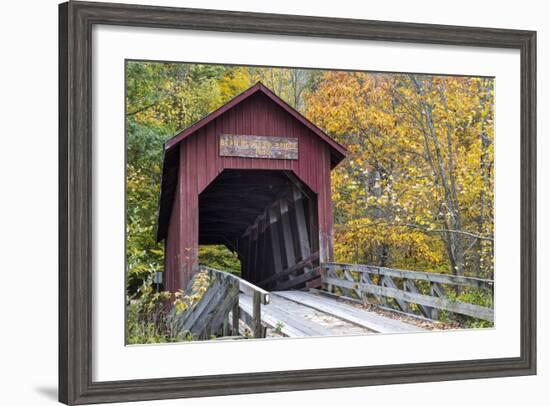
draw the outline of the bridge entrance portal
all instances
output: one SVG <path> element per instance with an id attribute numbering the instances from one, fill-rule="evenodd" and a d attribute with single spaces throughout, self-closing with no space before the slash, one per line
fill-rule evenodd
<path id="1" fill-rule="evenodd" d="M 280 170 L 249 170 L 227 169 L 219 174 L 199 196 L 199 244 L 222 244 L 237 254 L 241 262 L 241 273 L 243 278 L 265 289 L 274 290 L 285 290 L 304 287 L 306 283 L 315 285 L 318 281 L 319 243 L 317 194 L 295 176 L 292 171 Z"/>
<path id="2" fill-rule="evenodd" d="M 238 254 L 242 264 L 242 275 L 249 281 L 272 290 L 287 290 L 319 283 L 316 267 L 319 262 L 331 262 L 333 225 L 330 177 L 330 171 L 344 159 L 346 151 L 343 147 L 259 82 L 216 110 L 167 141 L 165 145 L 158 216 L 157 241 L 165 241 L 165 289 L 174 292 L 185 289 L 198 268 L 198 244 L 224 244 Z"/>

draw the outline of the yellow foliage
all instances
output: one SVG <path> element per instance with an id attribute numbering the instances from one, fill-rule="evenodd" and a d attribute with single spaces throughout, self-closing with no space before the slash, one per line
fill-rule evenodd
<path id="1" fill-rule="evenodd" d="M 195 274 L 192 281 L 191 290 L 188 294 L 181 290 L 175 293 L 175 299 L 173 303 L 178 314 L 193 307 L 201 300 L 211 283 L 211 279 L 208 271 L 202 270 Z"/>
<path id="2" fill-rule="evenodd" d="M 336 260 L 373 263 L 390 262 L 393 267 L 404 261 L 420 262 L 427 268 L 447 262 L 447 269 L 458 260 L 465 267 L 474 268 L 475 255 L 482 256 L 483 272 L 492 272 L 492 243 L 465 236 L 462 231 L 483 237 L 493 237 L 493 81 L 483 78 L 363 73 L 359 72 L 325 72 L 316 90 L 306 94 L 306 116 L 347 147 L 349 157 L 332 172 L 332 194 L 336 228 L 335 251 Z"/>

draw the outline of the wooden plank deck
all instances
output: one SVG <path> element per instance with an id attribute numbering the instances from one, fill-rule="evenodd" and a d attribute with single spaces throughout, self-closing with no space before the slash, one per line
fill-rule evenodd
<path id="1" fill-rule="evenodd" d="M 326 336 L 351 335 L 368 334 L 373 332 L 362 327 L 333 316 L 329 314 L 278 296 L 271 295 L 271 301 L 269 305 L 262 305 L 262 322 L 267 326 L 273 329 L 280 329 L 282 335 L 288 337 L 303 337 Z M 249 298 L 242 296 L 240 298 L 240 310 L 248 314 L 251 310 L 251 302 Z"/>
<path id="2" fill-rule="evenodd" d="M 288 337 L 302 337 L 352 335 L 371 334 L 379 332 L 384 333 L 413 332 L 424 331 L 419 328 L 397 320 L 389 319 L 369 311 L 360 309 L 337 300 L 325 297 L 312 293 L 300 291 L 272 291 L 270 304 L 261 306 L 262 322 L 269 328 L 280 330 L 281 335 Z M 252 311 L 252 300 L 245 295 L 241 294 L 239 301 L 240 311 L 250 315 Z"/>
<path id="3" fill-rule="evenodd" d="M 365 309 L 361 309 L 345 303 L 341 301 L 310 292 L 300 291 L 281 291 L 279 292 L 272 292 L 272 296 L 277 296 L 286 298 L 300 304 L 332 315 L 348 322 L 365 328 L 373 332 L 384 333 L 407 333 L 425 331 L 425 330 L 407 323 L 381 316 L 371 311 Z"/>
<path id="4" fill-rule="evenodd" d="M 281 327 L 281 335 L 288 337 L 307 337 L 308 334 L 292 325 L 287 324 L 283 323 Z M 270 312 L 265 310 L 267 306 L 262 306 L 262 322 L 267 326 L 271 328 L 275 328 L 280 320 L 277 316 Z M 241 294 L 239 301 L 239 305 L 240 311 L 246 313 L 250 318 L 252 313 L 252 301 L 247 297 Z"/>

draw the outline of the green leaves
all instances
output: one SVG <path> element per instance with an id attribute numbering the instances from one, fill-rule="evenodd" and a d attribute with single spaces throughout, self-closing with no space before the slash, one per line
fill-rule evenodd
<path id="1" fill-rule="evenodd" d="M 240 262 L 236 253 L 232 252 L 224 246 L 218 245 L 199 246 L 199 264 L 216 269 L 225 271 L 240 276 L 241 269 L 240 266 Z"/>
<path id="2" fill-rule="evenodd" d="M 126 175 L 126 235 L 127 285 L 130 293 L 135 293 L 138 285 L 152 272 L 163 268 L 163 246 L 155 242 L 155 229 L 161 172 L 160 166 L 162 161 L 162 145 L 168 133 L 162 128 L 136 123 L 133 119 L 129 119 L 127 124 Z"/>

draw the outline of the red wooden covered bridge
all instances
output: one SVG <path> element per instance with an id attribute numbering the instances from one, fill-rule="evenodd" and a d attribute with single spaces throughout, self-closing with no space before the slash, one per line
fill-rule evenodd
<path id="1" fill-rule="evenodd" d="M 222 244 L 237 253 L 242 265 L 242 275 L 245 279 L 264 286 L 268 280 L 285 287 L 301 286 L 308 281 L 308 275 L 296 279 L 306 266 L 309 271 L 320 261 L 332 261 L 332 215 L 330 185 L 330 172 L 345 156 L 345 149 L 263 85 L 258 83 L 165 143 L 165 155 L 161 187 L 157 240 L 165 240 L 165 286 L 171 291 L 184 288 L 192 274 L 198 269 L 198 244 Z"/>
<path id="2" fill-rule="evenodd" d="M 199 269 L 198 244 L 221 244 L 236 252 L 241 263 L 241 280 L 213 270 L 215 288 L 210 289 L 199 308 L 201 315 L 189 316 L 182 326 L 200 336 L 210 336 L 209 326 L 218 326 L 232 314 L 233 334 L 237 331 L 239 315 L 250 322 L 255 336 L 265 336 L 265 328 L 283 322 L 285 336 L 344 334 L 327 327 L 326 320 L 339 319 L 330 326 L 345 326 L 344 333 L 359 333 L 363 331 L 413 331 L 415 327 L 368 312 L 345 306 L 329 296 L 337 293 L 357 301 L 373 295 L 386 307 L 393 303 L 405 312 L 412 311 L 407 303 L 418 303 L 425 317 L 436 317 L 436 307 L 477 317 L 481 310 L 468 306 L 464 309 L 442 298 L 444 291 L 440 284 L 478 284 L 465 278 L 456 281 L 448 275 L 426 276 L 420 272 L 391 270 L 374 267 L 333 264 L 333 223 L 330 171 L 345 158 L 346 149 L 264 86 L 258 83 L 166 142 L 165 146 L 157 231 L 157 241 L 165 241 L 164 287 L 171 292 L 186 289 L 191 279 Z M 427 295 L 416 289 L 415 280 L 429 281 L 432 287 Z M 323 326 L 311 322 L 316 316 L 306 315 L 304 307 L 322 313 Z M 320 288 L 326 296 L 321 297 L 306 289 Z M 492 318 L 492 313 L 484 312 L 485 319 Z M 215 293 L 216 289 L 226 289 L 224 294 Z M 403 290 L 398 289 L 394 280 L 403 286 Z M 232 301 L 230 292 L 235 293 L 236 301 Z"/>

